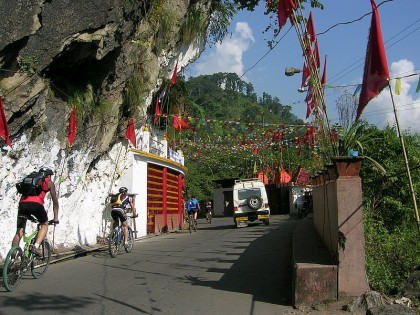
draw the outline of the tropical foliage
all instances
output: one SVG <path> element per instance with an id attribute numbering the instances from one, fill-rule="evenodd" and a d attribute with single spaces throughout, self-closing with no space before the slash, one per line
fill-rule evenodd
<path id="1" fill-rule="evenodd" d="M 363 183 L 363 189 L 365 209 L 365 223 L 366 241 L 367 271 L 370 284 L 373 289 L 389 294 L 398 292 L 402 289 L 402 285 L 412 271 L 420 267 L 420 250 L 419 233 L 414 212 L 413 201 L 409 187 L 401 146 L 395 128 L 389 126 L 382 130 L 377 130 L 378 138 L 372 142 L 366 143 L 365 149 L 373 159 L 380 161 L 387 171 L 387 175 L 377 172 L 371 164 L 365 163 L 361 175 Z M 409 159 L 410 171 L 413 180 L 416 197 L 420 195 L 420 172 L 419 168 L 420 150 L 420 135 L 405 133 L 404 138 Z"/>

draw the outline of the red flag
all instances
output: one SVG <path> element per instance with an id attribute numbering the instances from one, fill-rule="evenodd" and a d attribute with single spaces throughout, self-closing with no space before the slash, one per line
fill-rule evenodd
<path id="1" fill-rule="evenodd" d="M 171 88 L 174 84 L 175 85 L 177 77 L 177 71 L 178 61 L 175 66 L 173 74 L 171 80 Z"/>
<path id="2" fill-rule="evenodd" d="M 319 68 L 320 66 L 320 58 L 318 46 L 318 40 L 315 40 L 313 56 L 314 60 L 315 60 L 316 68 Z"/>
<path id="3" fill-rule="evenodd" d="M 314 25 L 312 14 L 312 12 L 310 12 L 310 13 L 306 28 L 307 28 L 307 32 L 309 36 L 308 37 L 312 43 L 313 42 L 314 42 L 316 38 L 316 35 Z"/>
<path id="4" fill-rule="evenodd" d="M 307 103 L 307 114 L 306 119 L 308 119 L 310 114 L 315 108 L 315 99 L 312 99 L 311 101 Z"/>
<path id="5" fill-rule="evenodd" d="M 188 118 L 185 120 L 183 120 L 182 117 L 180 123 L 181 129 L 188 129 L 190 128 L 189 124 L 189 120 Z"/>
<path id="6" fill-rule="evenodd" d="M 0 137 L 3 138 L 8 146 L 12 147 L 11 141 L 10 139 L 9 130 L 6 117 L 5 115 L 4 108 L 1 96 L 0 97 Z"/>
<path id="7" fill-rule="evenodd" d="M 136 139 L 134 126 L 134 122 L 132 117 L 131 117 L 128 122 L 128 123 L 125 135 L 126 139 L 130 142 L 133 147 L 136 147 Z"/>
<path id="8" fill-rule="evenodd" d="M 369 101 L 380 93 L 382 89 L 388 85 L 389 75 L 386 56 L 382 36 L 379 16 L 376 4 L 374 0 L 371 0 L 372 12 L 372 17 L 365 62 L 363 80 L 361 92 L 359 100 L 359 104 L 357 109 L 356 120 L 360 118 L 361 113 Z"/>
<path id="9" fill-rule="evenodd" d="M 321 85 L 324 86 L 326 82 L 326 67 L 327 61 L 326 56 L 325 54 L 324 67 L 323 72 L 321 80 Z"/>
<path id="10" fill-rule="evenodd" d="M 75 141 L 76 127 L 76 105 L 74 105 L 70 116 L 69 126 L 69 130 L 68 137 L 69 147 L 71 147 L 73 146 Z"/>
<path id="11" fill-rule="evenodd" d="M 306 63 L 304 63 L 303 67 L 302 76 L 302 80 L 301 87 L 305 87 L 308 86 L 309 82 L 309 79 L 310 75 L 308 67 L 307 68 Z"/>
<path id="12" fill-rule="evenodd" d="M 293 0 L 279 0 L 278 3 L 278 15 L 279 29 L 280 29 L 286 24 L 287 20 L 287 18 L 290 18 L 293 12 L 293 9 L 295 9 L 295 1 Z"/>
<path id="13" fill-rule="evenodd" d="M 157 124 L 160 116 L 160 108 L 159 103 L 159 99 L 157 96 L 156 100 L 155 109 L 155 114 L 154 123 Z"/>
<path id="14" fill-rule="evenodd" d="M 183 129 L 188 129 L 190 128 L 189 123 L 189 119 L 185 120 L 183 120 L 180 116 L 176 115 L 173 118 L 173 122 L 172 126 L 178 131 L 180 131 Z"/>

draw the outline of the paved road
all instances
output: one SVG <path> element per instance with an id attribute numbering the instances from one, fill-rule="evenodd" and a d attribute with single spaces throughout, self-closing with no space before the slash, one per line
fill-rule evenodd
<path id="1" fill-rule="evenodd" d="M 296 221 L 284 215 L 272 216 L 271 226 L 253 225 L 246 228 L 235 229 L 231 218 L 215 218 L 210 226 L 203 220 L 199 220 L 199 230 L 195 233 L 183 232 L 171 233 L 141 240 L 135 243 L 133 252 L 129 254 L 123 253 L 114 259 L 104 250 L 71 260 L 51 265 L 44 279 L 37 280 L 27 277 L 16 292 L 5 292 L 4 287 L 0 288 L 0 314 L 118 314 L 230 314 L 297 314 L 291 305 L 291 277 L 292 273 L 291 256 L 292 233 Z"/>

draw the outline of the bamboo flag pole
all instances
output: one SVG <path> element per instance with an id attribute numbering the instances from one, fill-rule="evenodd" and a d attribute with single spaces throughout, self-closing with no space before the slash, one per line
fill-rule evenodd
<path id="1" fill-rule="evenodd" d="M 404 142 L 403 136 L 400 130 L 399 122 L 398 118 L 397 109 L 395 105 L 394 99 L 392 91 L 392 88 L 390 84 L 390 81 L 388 81 L 388 85 L 390 90 L 391 98 L 394 111 L 394 112 L 398 134 L 403 152 L 405 164 L 406 169 L 409 182 L 409 185 L 412 198 L 414 207 L 415 214 L 417 222 L 417 226 L 419 234 L 420 234 L 420 220 L 417 206 L 415 193 L 412 181 L 407 155 Z"/>
<path id="2" fill-rule="evenodd" d="M 297 9 L 293 11 L 293 18 L 295 22 L 294 25 L 303 53 L 305 59 L 309 69 L 311 78 L 314 80 L 314 96 L 318 104 L 318 108 L 320 107 L 325 117 L 326 123 L 325 127 L 323 116 L 318 111 L 315 116 L 318 119 L 325 148 L 328 149 L 330 145 L 332 150 L 333 155 L 338 155 L 338 148 L 333 142 L 328 140 L 327 132 L 329 136 L 331 133 L 331 125 L 327 109 L 326 104 L 324 93 L 324 89 L 321 83 L 319 72 L 317 68 L 313 66 L 315 63 L 315 58 L 314 53 L 308 56 L 307 52 L 310 45 L 311 45 L 305 37 L 305 25 L 302 25 L 304 22 L 301 2 L 298 0 L 296 4 L 297 5 Z M 324 158 L 328 157 L 324 153 Z M 297 14 L 296 10 L 300 10 Z M 327 130 L 324 130 L 326 126 Z"/>

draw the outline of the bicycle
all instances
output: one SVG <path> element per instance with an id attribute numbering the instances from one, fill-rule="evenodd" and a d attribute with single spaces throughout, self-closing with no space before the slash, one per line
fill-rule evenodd
<path id="1" fill-rule="evenodd" d="M 191 212 L 188 216 L 189 230 L 190 234 L 191 233 L 193 229 L 196 233 L 197 229 L 197 222 L 194 217 L 194 213 L 192 210 Z"/>
<path id="2" fill-rule="evenodd" d="M 133 232 L 130 226 L 128 226 L 128 239 L 127 241 L 128 245 L 126 248 L 124 245 L 124 233 L 122 227 L 119 222 L 118 226 L 113 229 L 109 236 L 108 242 L 108 246 L 109 252 L 112 258 L 114 258 L 117 256 L 121 246 L 124 247 L 125 251 L 128 253 L 132 252 L 134 241 Z M 130 216 L 128 217 L 132 218 L 135 216 Z"/>
<path id="3" fill-rule="evenodd" d="M 19 246 L 13 246 L 7 254 L 3 268 L 3 283 L 6 290 L 10 292 L 16 290 L 26 272 L 30 269 L 32 276 L 36 279 L 43 277 L 49 267 L 51 258 L 51 245 L 45 238 L 41 243 L 39 249 L 40 255 L 39 257 L 31 253 L 30 249 L 34 244 L 40 229 L 40 224 L 36 218 L 32 216 L 19 216 L 37 224 L 37 229 L 28 235 L 24 233 L 23 238 L 25 244 L 23 249 Z M 52 220 L 47 223 L 50 225 L 54 224 Z"/>

